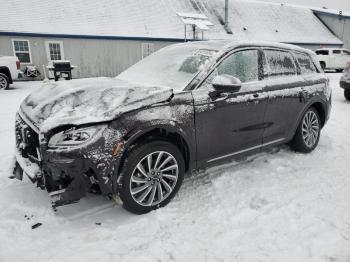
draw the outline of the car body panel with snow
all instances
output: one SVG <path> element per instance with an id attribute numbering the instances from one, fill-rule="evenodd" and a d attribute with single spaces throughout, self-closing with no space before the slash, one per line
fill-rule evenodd
<path id="1" fill-rule="evenodd" d="M 15 56 L 0 56 L 0 89 L 6 89 L 8 88 L 10 84 L 12 84 L 14 80 L 17 80 L 20 74 L 20 63 L 17 57 Z"/>
<path id="2" fill-rule="evenodd" d="M 257 152 L 267 147 L 289 142 L 296 151 L 311 152 L 317 145 L 321 130 L 330 115 L 331 93 L 328 79 L 324 74 L 312 52 L 294 46 L 264 42 L 253 42 L 201 41 L 170 46 L 160 50 L 126 70 L 115 79 L 104 78 L 77 80 L 44 86 L 25 99 L 18 113 L 16 123 L 17 159 L 14 176 L 21 179 L 25 172 L 40 188 L 47 189 L 52 198 L 53 206 L 59 206 L 77 201 L 91 191 L 101 193 L 106 196 L 120 198 L 127 210 L 138 214 L 145 213 L 165 205 L 172 199 L 180 187 L 185 173 L 226 162 L 238 157 Z"/>

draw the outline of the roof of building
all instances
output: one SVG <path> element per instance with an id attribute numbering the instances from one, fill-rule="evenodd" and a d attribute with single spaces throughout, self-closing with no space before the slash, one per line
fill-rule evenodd
<path id="1" fill-rule="evenodd" d="M 250 1 L 230 1 L 229 10 L 229 23 L 233 34 L 227 34 L 224 28 L 224 0 L 101 0 L 97 1 L 93 0 L 45 0 L 13 0 L 2 2 L 0 12 L 0 34 L 24 35 L 29 33 L 42 35 L 51 34 L 58 36 L 97 37 L 111 38 L 118 37 L 172 39 L 184 39 L 184 25 L 177 13 L 179 12 L 205 14 L 213 24 L 210 31 L 204 33 L 205 38 L 216 39 L 249 40 L 263 40 L 301 44 L 343 44 L 340 40 L 330 32 L 314 14 L 312 10 L 288 5 Z"/>
<path id="2" fill-rule="evenodd" d="M 311 9 L 317 13 L 319 13 L 326 14 L 336 16 L 350 18 L 350 11 L 343 10 L 339 10 L 324 8 L 313 8 Z"/>

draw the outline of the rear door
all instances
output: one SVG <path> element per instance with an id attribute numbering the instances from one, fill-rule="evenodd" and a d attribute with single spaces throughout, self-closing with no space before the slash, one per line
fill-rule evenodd
<path id="1" fill-rule="evenodd" d="M 267 124 L 263 137 L 263 143 L 269 143 L 278 142 L 290 139 L 295 122 L 302 109 L 301 99 L 302 89 L 305 85 L 305 79 L 300 75 L 298 75 L 297 68 L 294 58 L 291 52 L 285 50 L 269 49 L 264 49 L 265 60 L 264 69 L 264 75 L 267 80 L 266 85 L 266 89 L 269 93 L 268 104 L 266 112 L 265 121 Z"/>
<path id="2" fill-rule="evenodd" d="M 265 83 L 262 79 L 262 54 L 260 50 L 256 49 L 246 49 L 242 50 L 237 50 L 225 57 L 198 88 L 192 91 L 195 105 L 195 119 L 197 146 L 197 151 L 198 167 L 205 166 L 217 163 L 221 160 L 226 160 L 241 153 L 260 148 L 264 127 L 264 116 L 267 103 L 267 97 L 265 93 Z M 239 78 L 242 82 L 241 90 L 235 93 L 222 93 L 220 97 L 212 98 L 208 94 L 214 90 L 211 83 L 215 76 L 225 74 Z"/>

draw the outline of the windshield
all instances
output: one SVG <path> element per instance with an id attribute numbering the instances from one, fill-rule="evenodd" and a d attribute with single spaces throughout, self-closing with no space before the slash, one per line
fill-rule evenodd
<path id="1" fill-rule="evenodd" d="M 195 45 L 175 45 L 159 50 L 161 51 L 156 52 L 132 66 L 117 76 L 117 79 L 144 85 L 157 86 L 165 86 L 173 89 L 177 91 L 182 91 L 196 75 L 199 71 L 203 69 L 205 65 L 216 51 L 208 49 L 199 49 L 199 47 Z"/>

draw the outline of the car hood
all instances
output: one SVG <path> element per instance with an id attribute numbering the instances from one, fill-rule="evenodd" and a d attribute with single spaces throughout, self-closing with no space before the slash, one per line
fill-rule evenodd
<path id="1" fill-rule="evenodd" d="M 173 94 L 172 89 L 161 87 L 136 86 L 126 82 L 117 79 L 105 78 L 91 78 L 89 79 L 84 79 L 43 84 L 42 86 L 28 96 L 21 104 L 21 110 L 32 123 L 42 132 L 46 132 L 56 127 L 64 125 L 77 125 L 110 121 L 122 114 L 145 106 L 149 106 L 153 104 L 163 102 L 171 98 Z"/>

